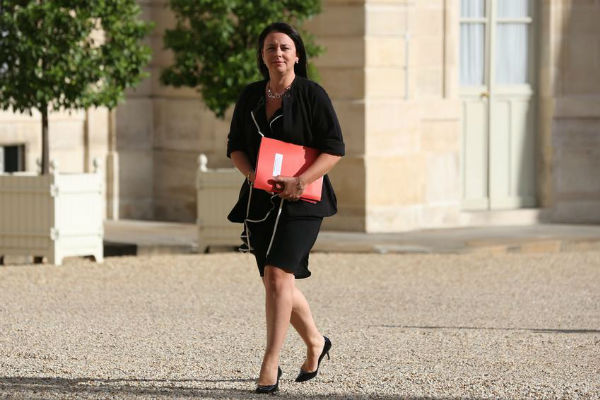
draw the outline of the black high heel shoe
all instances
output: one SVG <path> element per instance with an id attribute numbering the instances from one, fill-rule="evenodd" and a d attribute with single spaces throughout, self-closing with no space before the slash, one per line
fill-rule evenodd
<path id="1" fill-rule="evenodd" d="M 332 345 L 330 339 L 324 336 L 325 341 L 323 349 L 321 355 L 319 356 L 317 369 L 312 372 L 306 372 L 301 369 L 299 374 L 294 382 L 303 382 L 307 381 L 316 377 L 319 369 L 320 364 L 325 355 L 330 359 L 329 352 Z"/>
<path id="2" fill-rule="evenodd" d="M 267 394 L 276 392 L 279 388 L 279 382 L 280 378 L 282 375 L 282 371 L 280 367 L 278 367 L 278 371 L 277 380 L 275 384 L 273 385 L 267 385 L 261 386 L 263 385 L 258 385 L 255 391 L 256 393 Z"/>

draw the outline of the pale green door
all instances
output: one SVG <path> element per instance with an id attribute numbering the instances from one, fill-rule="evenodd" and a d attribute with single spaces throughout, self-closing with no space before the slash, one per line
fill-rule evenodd
<path id="1" fill-rule="evenodd" d="M 462 105 L 462 180 L 463 208 L 469 210 L 510 209 L 535 206 L 535 124 L 534 47 L 535 43 L 534 14 L 534 0 L 461 0 L 460 41 L 460 81 Z"/>

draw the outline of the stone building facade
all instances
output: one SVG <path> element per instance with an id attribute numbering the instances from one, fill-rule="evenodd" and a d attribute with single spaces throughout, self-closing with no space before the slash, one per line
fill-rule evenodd
<path id="1" fill-rule="evenodd" d="M 600 223 L 600 80 L 595 76 L 600 67 L 600 1 L 590 0 L 323 0 L 323 12 L 306 25 L 327 51 L 315 61 L 323 85 L 333 100 L 346 140 L 347 154 L 330 175 L 338 196 L 339 214 L 325 222 L 328 229 L 379 232 L 475 224 L 545 221 Z M 162 32 L 174 22 L 164 0 L 140 0 L 146 18 L 157 24 L 148 41 L 154 51 L 148 80 L 127 94 L 126 102 L 118 107 L 111 120 L 106 110 L 54 115 L 51 120 L 51 158 L 58 159 L 62 170 L 87 170 L 94 155 L 106 160 L 109 217 L 194 222 L 196 197 L 194 182 L 199 152 L 207 154 L 210 167 L 231 166 L 224 153 L 229 122 L 214 118 L 194 90 L 169 88 L 159 84 L 159 72 L 172 58 L 162 45 Z M 0 112 L 0 145 L 25 144 L 26 167 L 33 170 L 39 149 L 39 120 Z"/>

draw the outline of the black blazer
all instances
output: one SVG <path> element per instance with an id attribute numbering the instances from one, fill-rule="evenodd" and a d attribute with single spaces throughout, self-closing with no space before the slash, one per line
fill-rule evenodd
<path id="1" fill-rule="evenodd" d="M 324 89 L 316 83 L 305 78 L 296 76 L 290 88 L 282 97 L 283 129 L 276 134 L 272 132 L 266 119 L 265 102 L 265 94 L 266 80 L 252 83 L 243 90 L 235 107 L 227 144 L 227 157 L 234 151 L 242 151 L 246 153 L 252 165 L 256 165 L 261 136 L 258 131 L 256 123 L 264 135 L 295 144 L 317 148 L 322 152 L 340 156 L 345 155 L 345 147 L 340 126 L 330 99 Z M 284 203 L 284 212 L 290 216 L 303 216 L 326 217 L 337 213 L 337 202 L 333 188 L 326 174 L 323 181 L 322 200 L 315 204 L 302 201 Z M 261 218 L 271 206 L 270 195 L 265 191 L 254 189 L 252 196 L 250 218 Z M 228 216 L 229 221 L 244 222 L 249 190 L 249 184 L 244 180 L 238 201 Z"/>

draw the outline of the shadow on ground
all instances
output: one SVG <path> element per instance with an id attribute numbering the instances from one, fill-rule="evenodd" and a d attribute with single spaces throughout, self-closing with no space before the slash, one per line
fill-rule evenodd
<path id="1" fill-rule="evenodd" d="M 79 398 L 103 398 L 107 397 L 124 398 L 132 397 L 165 398 L 178 397 L 223 399 L 238 398 L 265 398 L 265 396 L 256 394 L 249 390 L 226 388 L 220 388 L 216 386 L 231 383 L 243 383 L 251 388 L 254 384 L 254 379 L 217 379 L 213 380 L 199 379 L 168 380 L 162 379 L 107 379 L 85 378 L 35 377 L 0 377 L 0 397 L 33 399 L 38 398 L 42 399 L 70 397 Z M 337 393 L 325 394 L 295 394 L 287 393 L 283 390 L 278 394 L 287 399 L 329 399 L 333 400 L 350 399 L 399 399 L 416 400 L 459 399 L 446 397 L 424 397 L 404 396 L 400 394 L 390 395 L 364 394 L 341 394 Z M 204 388 L 190 387 L 185 385 L 202 385 Z"/>
<path id="2" fill-rule="evenodd" d="M 492 327 L 457 326 L 416 326 L 394 325 L 370 325 L 371 328 L 387 328 L 410 329 L 435 330 L 488 330 L 511 331 L 525 331 L 535 333 L 545 333 L 568 334 L 599 334 L 600 330 L 594 329 L 562 329 L 540 328 L 514 328 Z"/>

